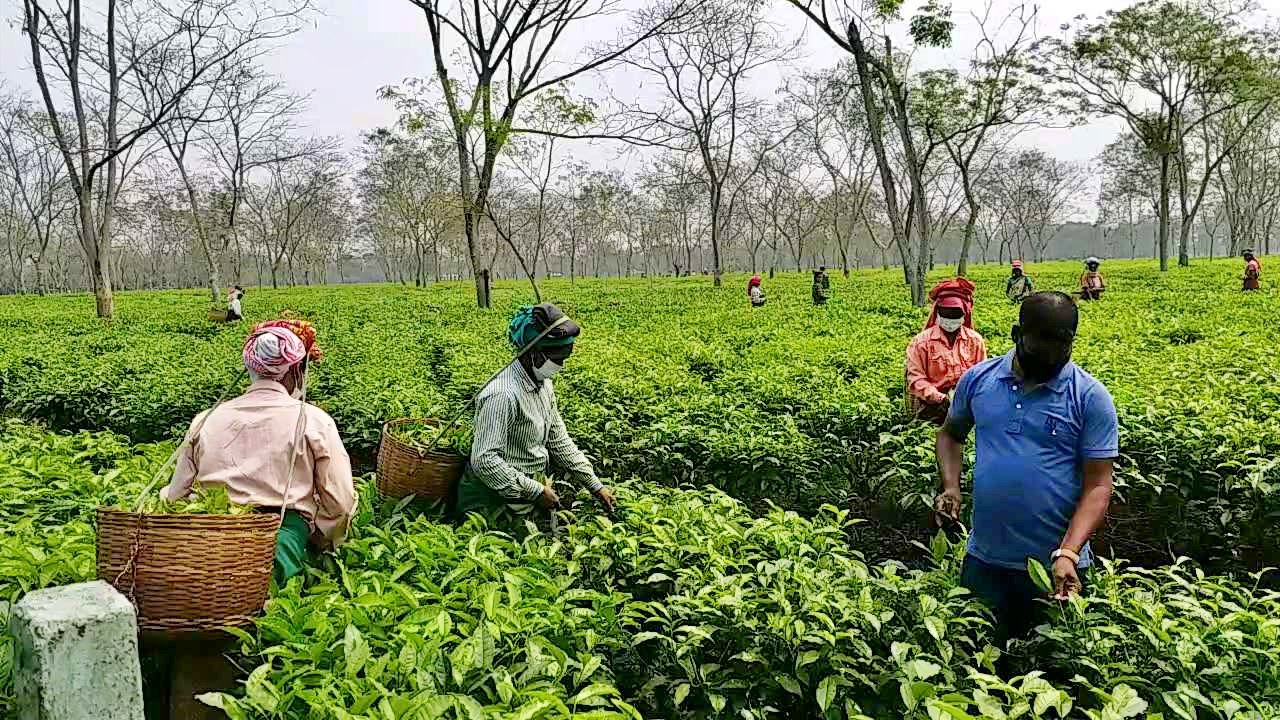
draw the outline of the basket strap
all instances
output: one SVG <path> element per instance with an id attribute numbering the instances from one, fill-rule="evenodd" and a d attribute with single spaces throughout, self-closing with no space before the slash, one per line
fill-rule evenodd
<path id="1" fill-rule="evenodd" d="M 139 495 L 135 509 L 135 513 L 141 515 L 141 510 L 145 500 L 157 484 L 174 465 L 178 457 L 183 450 L 200 432 L 214 411 L 226 400 L 233 388 L 237 387 L 247 371 L 243 368 L 225 388 L 213 407 L 203 415 L 191 430 L 183 439 L 156 473 L 148 484 Z"/>
<path id="2" fill-rule="evenodd" d="M 474 404 L 479 395 L 507 368 L 506 364 L 491 375 L 462 408 L 447 424 L 443 424 L 424 453 L 428 453 L 432 451 L 447 432 L 454 427 L 461 418 Z M 518 360 L 531 351 L 536 344 L 561 325 L 569 321 L 568 315 L 563 315 L 552 323 L 519 351 L 513 359 Z"/>
<path id="3" fill-rule="evenodd" d="M 293 442 L 288 455 L 289 459 L 289 464 L 284 491 L 283 490 L 279 516 L 282 527 L 288 507 L 288 495 L 294 478 L 297 461 L 297 455 L 301 453 L 306 423 L 306 407 L 307 381 L 309 373 L 309 366 L 304 367 L 302 382 L 302 395 L 300 402 L 298 418 L 296 422 Z"/>

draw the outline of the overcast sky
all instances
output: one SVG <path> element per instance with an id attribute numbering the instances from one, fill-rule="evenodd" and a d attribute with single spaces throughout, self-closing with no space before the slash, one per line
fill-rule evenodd
<path id="1" fill-rule="evenodd" d="M 420 11 L 407 0 L 316 0 L 324 13 L 267 60 L 268 68 L 284 79 L 295 91 L 312 96 L 304 122 L 315 135 L 339 135 L 352 147 L 363 130 L 393 122 L 396 114 L 389 104 L 376 98 L 377 89 L 410 76 L 430 75 L 429 41 Z M 1065 159 L 1086 161 L 1095 156 L 1120 128 L 1117 121 L 1098 121 L 1087 126 L 1063 130 L 1037 130 L 1026 134 L 1021 142 L 1041 147 Z M 794 35 L 804 34 L 803 55 L 795 64 L 801 70 L 831 66 L 845 55 L 828 38 L 807 29 L 800 13 L 779 0 L 773 0 L 769 16 Z M 987 0 L 952 0 L 958 27 L 951 50 L 931 51 L 916 57 L 916 68 L 961 65 L 976 41 L 971 13 L 983 10 Z M 0 78 L 10 87 L 33 93 L 28 47 L 13 21 L 0 27 Z M 1042 4 L 1038 26 L 1041 34 L 1059 34 L 1059 26 L 1081 12 L 1090 16 L 1129 4 L 1112 0 L 1048 0 Z M 588 27 L 567 39 L 570 49 L 582 48 L 586 42 L 609 37 L 612 30 Z M 579 152 L 597 163 L 625 162 L 609 148 L 584 148 Z M 606 94 L 602 79 L 590 78 L 577 82 L 575 93 L 598 97 Z M 759 91 L 770 95 L 780 80 L 780 72 L 755 78 Z M 614 94 L 625 94 L 626 78 L 615 73 L 606 80 Z M 21 14 L 20 5 L 14 0 L 0 0 L 8 19 Z M 1280 0 L 1262 0 L 1267 14 L 1280 14 Z M 1009 0 L 993 0 L 998 15 L 1013 5 Z M 639 6 L 643 0 L 620 0 L 625 6 Z"/>

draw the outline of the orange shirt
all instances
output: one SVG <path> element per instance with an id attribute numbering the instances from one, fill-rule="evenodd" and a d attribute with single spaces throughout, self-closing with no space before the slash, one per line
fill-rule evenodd
<path id="1" fill-rule="evenodd" d="M 985 342 L 981 335 L 971 328 L 962 327 L 953 346 L 948 342 L 945 332 L 936 325 L 926 329 L 913 338 L 907 350 L 907 383 L 909 395 L 930 404 L 940 404 L 946 397 L 946 393 L 954 388 L 965 371 L 988 358 Z"/>
<path id="2" fill-rule="evenodd" d="M 307 404 L 303 432 L 303 452 L 292 453 L 301 403 L 289 396 L 283 385 L 269 379 L 253 383 L 245 393 L 195 417 L 175 467 L 171 483 L 161 494 L 167 501 L 189 495 L 195 482 L 224 484 L 232 503 L 265 507 L 286 505 L 307 517 L 323 545 L 336 545 L 343 540 L 357 503 L 350 461 L 333 420 L 323 410 Z M 207 413 L 209 417 L 197 434 L 193 432 Z M 291 481 L 288 474 L 292 456 L 294 467 Z M 288 484 L 288 497 L 283 497 Z"/>

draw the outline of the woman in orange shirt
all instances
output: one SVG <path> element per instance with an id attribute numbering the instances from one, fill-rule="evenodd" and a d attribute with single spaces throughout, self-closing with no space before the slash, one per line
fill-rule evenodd
<path id="1" fill-rule="evenodd" d="M 940 424 L 944 421 L 950 406 L 950 396 L 964 372 L 987 358 L 985 339 L 973 329 L 972 312 L 974 285 L 967 279 L 957 278 L 939 284 L 930 293 L 933 309 L 923 331 L 914 337 L 907 349 L 906 362 L 907 395 L 913 413 L 918 417 Z"/>

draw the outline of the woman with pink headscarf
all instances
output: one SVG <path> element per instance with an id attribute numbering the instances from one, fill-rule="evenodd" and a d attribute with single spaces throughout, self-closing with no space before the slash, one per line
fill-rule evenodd
<path id="1" fill-rule="evenodd" d="M 285 512 L 277 542 L 274 578 L 279 586 L 303 571 L 308 544 L 327 550 L 343 542 L 357 503 L 350 461 L 333 419 L 321 409 L 304 402 L 308 362 L 320 359 L 313 326 L 304 321 L 288 319 L 257 324 L 243 345 L 242 359 L 252 381 L 245 393 L 195 417 L 181 448 L 171 483 L 161 494 L 169 502 L 190 494 L 196 483 L 223 485 L 233 503 L 252 506 L 263 512 Z"/>

